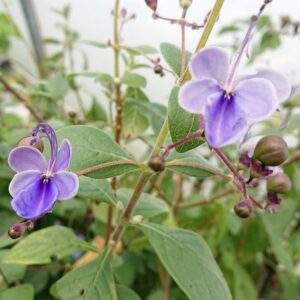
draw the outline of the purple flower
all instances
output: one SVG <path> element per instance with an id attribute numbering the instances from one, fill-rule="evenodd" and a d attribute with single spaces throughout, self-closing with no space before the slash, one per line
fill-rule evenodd
<path id="1" fill-rule="evenodd" d="M 48 163 L 44 156 L 35 148 L 28 146 L 17 147 L 10 152 L 8 159 L 9 166 L 17 173 L 12 180 L 9 186 L 9 192 L 13 198 L 11 203 L 12 207 L 20 217 L 27 219 L 36 219 L 51 211 L 56 200 L 66 200 L 74 197 L 77 193 L 79 184 L 77 175 L 71 172 L 66 171 L 70 164 L 72 149 L 69 140 L 63 140 L 59 150 L 56 135 L 54 131 L 48 124 L 40 123 L 35 129 L 32 134 L 37 140 L 44 136 L 48 139 L 50 146 L 50 155 Z M 44 135 L 40 137 L 40 130 Z"/>
<path id="2" fill-rule="evenodd" d="M 243 77 L 236 79 L 236 71 L 240 58 L 241 52 L 230 68 L 229 59 L 227 53 L 220 48 L 212 47 L 214 48 L 207 48 L 195 55 L 190 64 L 190 71 L 192 75 L 192 81 L 185 84 L 180 91 L 179 98 L 180 105 L 186 110 L 192 113 L 203 114 L 205 121 L 205 135 L 208 142 L 212 147 L 219 147 L 234 143 L 246 133 L 251 123 L 264 119 L 272 114 L 275 110 L 280 102 L 284 101 L 289 95 L 291 87 L 289 81 L 282 75 L 275 71 L 265 70 L 260 71 L 253 75 Z"/>

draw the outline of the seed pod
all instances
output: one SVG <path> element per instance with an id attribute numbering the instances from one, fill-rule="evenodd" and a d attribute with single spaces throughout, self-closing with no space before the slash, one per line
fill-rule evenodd
<path id="1" fill-rule="evenodd" d="M 182 8 L 187 9 L 189 8 L 192 3 L 192 0 L 179 0 L 179 3 Z"/>
<path id="2" fill-rule="evenodd" d="M 247 218 L 251 215 L 252 211 L 252 204 L 250 200 L 248 199 L 243 199 L 237 203 L 234 207 L 234 210 L 237 216 L 239 216 L 241 218 Z"/>
<path id="3" fill-rule="evenodd" d="M 165 168 L 165 161 L 162 157 L 158 155 L 153 155 L 148 162 L 148 165 L 153 171 L 158 172 L 163 171 Z"/>
<path id="4" fill-rule="evenodd" d="M 267 182 L 267 190 L 268 192 L 281 193 L 286 193 L 290 191 L 292 184 L 288 176 L 284 173 L 279 173 L 274 176 L 270 177 Z"/>
<path id="5" fill-rule="evenodd" d="M 34 147 L 35 148 L 41 152 L 43 152 L 44 148 L 44 145 L 42 140 L 34 136 L 28 136 L 19 140 L 17 144 L 17 147 L 24 146 Z"/>
<path id="6" fill-rule="evenodd" d="M 273 135 L 263 137 L 257 144 L 254 151 L 253 159 L 259 160 L 261 162 L 265 165 L 270 166 L 277 166 L 281 164 L 287 159 L 288 155 L 288 147 L 286 143 L 281 137 Z"/>
<path id="7" fill-rule="evenodd" d="M 157 5 L 158 1 L 156 0 L 145 0 L 146 5 L 152 9 L 154 11 L 156 11 L 157 7 Z"/>

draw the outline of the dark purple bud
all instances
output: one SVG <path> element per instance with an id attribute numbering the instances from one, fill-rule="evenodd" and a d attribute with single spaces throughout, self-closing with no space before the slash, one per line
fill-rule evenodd
<path id="1" fill-rule="evenodd" d="M 153 155 L 148 162 L 148 165 L 153 171 L 158 172 L 163 171 L 165 168 L 165 159 L 158 155 Z"/>
<path id="2" fill-rule="evenodd" d="M 262 137 L 264 138 L 260 139 L 255 148 L 254 152 L 253 159 L 259 160 L 261 162 L 265 165 L 270 166 L 277 166 L 281 164 L 287 159 L 288 155 L 288 147 L 286 143 L 281 137 L 273 135 L 269 135 L 271 136 Z"/>
<path id="3" fill-rule="evenodd" d="M 247 168 L 248 169 L 251 165 L 251 158 L 247 155 L 249 154 L 243 154 L 240 156 L 239 163 L 239 168 L 240 166 L 243 170 L 243 168 Z"/>
<path id="4" fill-rule="evenodd" d="M 279 173 L 274 176 L 269 177 L 268 181 L 267 182 L 267 190 L 268 192 L 281 193 L 288 193 L 290 190 L 292 186 L 292 184 L 288 176 L 284 173 Z"/>
<path id="5" fill-rule="evenodd" d="M 248 218 L 251 214 L 253 209 L 252 208 L 252 204 L 250 199 L 242 199 L 234 206 L 234 210 L 237 216 L 239 216 L 241 218 Z"/>
<path id="6" fill-rule="evenodd" d="M 188 9 L 192 3 L 192 0 L 179 0 L 179 2 L 180 6 L 184 9 Z"/>
<path id="7" fill-rule="evenodd" d="M 279 197 L 277 193 L 273 192 L 268 192 L 267 195 L 267 199 L 269 204 L 277 206 L 281 203 L 282 199 Z"/>
<path id="8" fill-rule="evenodd" d="M 162 66 L 158 64 L 159 65 L 155 65 L 154 68 L 154 73 L 159 74 L 160 74 L 164 71 L 163 70 Z"/>
<path id="9" fill-rule="evenodd" d="M 17 144 L 17 147 L 24 146 L 34 147 L 35 148 L 41 152 L 43 152 L 44 148 L 44 146 L 43 141 L 39 138 L 35 136 L 28 136 L 19 140 Z"/>
<path id="10" fill-rule="evenodd" d="M 158 2 L 157 0 L 145 0 L 146 5 L 152 9 L 154 11 L 156 11 Z"/>
<path id="11" fill-rule="evenodd" d="M 22 237 L 24 233 L 26 230 L 26 225 L 23 223 L 16 223 L 11 226 L 8 231 L 8 234 L 10 238 L 15 239 Z"/>

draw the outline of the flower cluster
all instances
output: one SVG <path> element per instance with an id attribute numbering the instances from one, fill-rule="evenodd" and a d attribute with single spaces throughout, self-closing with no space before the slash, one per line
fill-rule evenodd
<path id="1" fill-rule="evenodd" d="M 77 194 L 79 183 L 77 175 L 71 172 L 67 171 L 70 163 L 72 152 L 71 144 L 67 139 L 63 140 L 59 150 L 58 143 L 56 135 L 52 127 L 45 123 L 41 123 L 36 126 L 33 132 L 29 146 L 20 146 L 12 150 L 9 155 L 8 160 L 9 166 L 17 173 L 13 178 L 9 186 L 9 192 L 13 198 L 11 204 L 17 215 L 25 219 L 36 219 L 51 211 L 57 199 L 58 200 L 66 200 L 74 197 Z M 47 138 L 50 145 L 50 156 L 48 162 L 39 150 L 33 146 L 40 143 L 41 138 Z"/>

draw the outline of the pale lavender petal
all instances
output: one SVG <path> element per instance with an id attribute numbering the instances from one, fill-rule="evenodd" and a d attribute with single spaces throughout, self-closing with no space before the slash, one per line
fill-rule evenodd
<path id="1" fill-rule="evenodd" d="M 209 145 L 215 148 L 217 148 L 234 143 L 246 133 L 248 126 L 246 119 L 246 115 L 244 111 L 233 98 L 229 100 L 222 97 L 216 100 L 212 100 L 210 104 L 207 106 L 205 114 L 207 121 L 205 125 L 205 135 Z"/>
<path id="2" fill-rule="evenodd" d="M 240 155 L 248 154 L 246 155 L 251 158 L 253 157 L 255 148 L 260 139 L 261 139 L 265 136 L 257 136 L 250 138 L 244 142 L 240 145 Z"/>
<path id="3" fill-rule="evenodd" d="M 191 62 L 190 67 L 190 71 L 192 75 L 193 79 L 199 80 L 208 79 L 214 79 L 220 84 L 225 83 L 225 80 L 228 73 L 229 67 L 229 59 L 227 53 L 223 49 L 215 47 L 210 47 L 212 48 L 207 48 L 202 50 L 194 56 Z"/>
<path id="4" fill-rule="evenodd" d="M 71 172 L 66 171 L 62 171 L 57 173 L 56 173 L 53 179 L 54 182 L 58 190 L 58 200 L 65 200 L 73 198 L 77 193 L 78 192 L 79 184 L 78 176 L 75 174 Z"/>
<path id="5" fill-rule="evenodd" d="M 61 171 L 67 169 L 69 166 L 72 154 L 72 147 L 69 141 L 70 140 L 64 139 L 62 142 L 62 143 L 59 150 L 57 159 L 55 165 L 55 171 Z"/>
<path id="6" fill-rule="evenodd" d="M 255 74 L 243 77 L 242 80 L 247 79 L 257 78 L 261 78 L 269 80 L 273 85 L 275 89 L 278 101 L 280 103 L 284 101 L 290 96 L 291 92 L 291 83 L 289 79 L 287 77 L 280 73 L 276 71 L 265 69 L 267 70 L 261 70 L 259 71 Z"/>
<path id="7" fill-rule="evenodd" d="M 35 182 L 41 179 L 42 175 L 43 174 L 38 171 L 34 171 L 30 170 L 28 171 L 24 171 L 19 173 L 15 175 L 9 185 L 9 192 L 12 197 L 16 197 L 20 192 L 26 189 Z"/>
<path id="8" fill-rule="evenodd" d="M 203 113 L 205 105 L 206 105 L 208 98 L 211 94 L 220 93 L 220 97 L 222 95 L 223 91 L 218 87 L 217 82 L 213 79 L 207 79 L 200 81 L 191 81 L 187 83 L 180 89 L 179 96 L 179 103 L 182 108 L 192 113 Z"/>
<path id="9" fill-rule="evenodd" d="M 243 80 L 238 83 L 234 91 L 234 97 L 239 105 L 244 109 L 247 114 L 247 118 L 251 119 L 252 121 L 256 120 L 260 120 L 265 118 L 271 115 L 275 110 L 278 103 L 275 89 L 273 85 L 268 80 L 261 78 L 254 78 L 247 80 Z"/>
<path id="10" fill-rule="evenodd" d="M 58 191 L 55 185 L 52 180 L 46 182 L 42 179 L 40 179 L 26 189 L 21 192 L 15 197 L 13 199 L 11 204 L 13 209 L 16 211 L 17 215 L 23 218 L 28 219 L 32 219 L 37 218 L 51 211 L 54 204 L 57 198 Z"/>
<path id="11" fill-rule="evenodd" d="M 47 168 L 47 164 L 46 160 L 39 150 L 36 149 L 32 147 L 25 146 L 21 146 L 14 149 L 10 152 L 8 159 L 8 163 L 11 168 L 16 172 L 20 172 L 30 170 L 36 170 L 42 172 L 46 170 Z"/>

